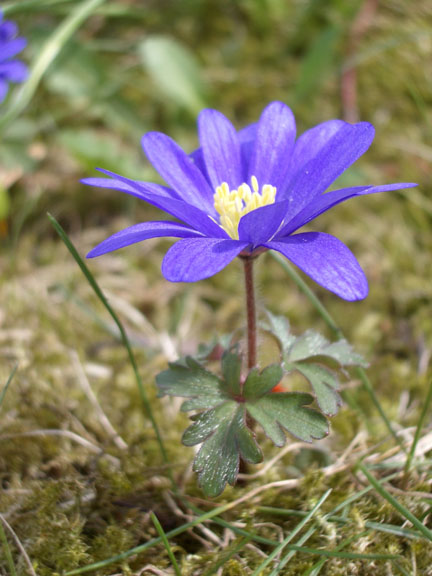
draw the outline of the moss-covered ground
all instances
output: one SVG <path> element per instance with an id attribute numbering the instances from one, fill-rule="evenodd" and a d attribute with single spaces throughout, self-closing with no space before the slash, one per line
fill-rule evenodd
<path id="1" fill-rule="evenodd" d="M 0 234 L 0 574 L 49 576 L 88 573 L 98 575 L 270 575 L 432 575 L 431 465 L 432 425 L 430 409 L 418 429 L 431 384 L 432 324 L 432 68 L 432 7 L 428 0 L 343 1 L 225 0 L 101 1 L 29 0 L 5 2 L 6 14 L 17 21 L 29 44 L 23 57 L 36 69 L 30 88 L 18 89 L 0 109 L 0 194 L 2 211 Z M 213 501 L 205 499 L 191 470 L 194 451 L 179 444 L 187 419 L 174 401 L 156 398 L 155 375 L 180 354 L 191 353 L 217 335 L 235 331 L 242 340 L 245 324 L 241 266 L 235 262 L 211 279 L 193 285 L 169 284 L 160 274 L 160 263 L 171 242 L 155 239 L 89 262 L 88 266 L 127 331 L 145 389 L 167 453 L 165 462 L 118 329 L 48 220 L 47 210 L 62 224 L 82 257 L 107 235 L 136 222 L 160 217 L 157 210 L 116 192 L 85 187 L 78 182 L 100 166 L 143 180 L 157 178 L 140 152 L 139 138 L 146 130 L 163 130 L 191 151 L 197 144 L 195 122 L 200 107 L 211 106 L 221 110 L 239 126 L 255 121 L 266 103 L 280 98 L 294 108 L 300 132 L 331 117 L 372 121 L 378 134 L 370 151 L 340 180 L 342 185 L 416 181 L 419 188 L 353 200 L 322 216 L 315 226 L 342 239 L 358 257 L 370 281 L 370 295 L 363 302 L 345 303 L 305 279 L 353 346 L 370 362 L 367 372 L 385 421 L 356 370 L 347 375 L 343 385 L 344 404 L 327 439 L 311 446 L 292 441 L 282 450 L 264 442 L 266 462 L 242 475 L 238 484 Z M 261 257 L 256 270 L 260 307 L 288 317 L 296 334 L 310 327 L 336 338 L 308 297 L 269 253 Z M 40 58 L 49 45 L 59 50 L 48 68 Z M 264 363 L 276 352 L 262 335 L 261 356 Z M 161 53 L 155 40 L 162 36 L 175 44 Z M 154 516 L 168 536 L 168 545 L 161 541 Z M 408 470 L 405 463 L 414 441 L 416 450 Z M 72 18 L 87 5 L 88 13 L 78 22 Z M 60 35 L 59 28 L 68 18 L 72 26 Z M 167 58 L 174 70 L 166 81 Z"/>

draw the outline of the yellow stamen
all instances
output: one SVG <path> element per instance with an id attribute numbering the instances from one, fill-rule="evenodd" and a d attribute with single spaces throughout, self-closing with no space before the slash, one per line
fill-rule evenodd
<path id="1" fill-rule="evenodd" d="M 219 225 L 226 231 L 231 238 L 235 239 L 239 239 L 238 228 L 240 219 L 246 214 L 258 208 L 275 203 L 276 188 L 269 184 L 263 185 L 260 193 L 258 182 L 256 177 L 252 175 L 251 180 L 252 190 L 248 184 L 244 183 L 239 186 L 237 190 L 230 190 L 228 184 L 225 182 L 218 186 L 214 195 L 214 206 L 220 217 Z"/>

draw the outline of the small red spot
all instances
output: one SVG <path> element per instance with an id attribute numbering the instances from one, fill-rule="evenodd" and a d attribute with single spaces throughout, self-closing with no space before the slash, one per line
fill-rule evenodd
<path id="1" fill-rule="evenodd" d="M 284 387 L 281 383 L 279 383 L 272 389 L 272 393 L 286 392 L 284 391 L 286 391 Z"/>

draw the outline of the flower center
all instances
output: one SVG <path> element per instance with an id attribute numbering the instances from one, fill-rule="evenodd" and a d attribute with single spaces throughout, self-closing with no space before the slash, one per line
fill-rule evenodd
<path id="1" fill-rule="evenodd" d="M 256 177 L 252 175 L 251 180 L 253 192 L 248 184 L 244 183 L 239 186 L 237 190 L 230 190 L 228 184 L 225 182 L 218 186 L 214 195 L 214 206 L 220 217 L 219 225 L 226 231 L 231 238 L 235 239 L 239 239 L 238 228 L 240 220 L 244 215 L 258 208 L 275 203 L 276 187 L 269 184 L 263 185 L 260 193 L 258 182 Z"/>

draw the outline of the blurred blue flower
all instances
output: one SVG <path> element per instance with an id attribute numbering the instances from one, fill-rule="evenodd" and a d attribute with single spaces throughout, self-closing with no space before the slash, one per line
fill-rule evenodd
<path id="1" fill-rule="evenodd" d="M 352 197 L 416 186 L 410 182 L 378 186 L 360 186 L 325 192 L 334 181 L 369 148 L 374 136 L 374 126 L 365 122 L 352 125 L 340 120 L 330 120 L 309 130 L 296 140 L 295 119 L 289 107 L 280 102 L 272 102 L 265 108 L 259 121 L 238 132 L 222 113 L 209 109 L 202 111 L 197 122 L 201 147 L 189 156 L 168 136 L 157 132 L 147 133 L 142 139 L 142 146 L 149 160 L 170 187 L 129 179 L 105 170 L 100 170 L 111 178 L 84 178 L 84 184 L 119 190 L 142 199 L 184 222 L 164 221 L 140 223 L 114 234 L 92 250 L 87 257 L 95 257 L 143 240 L 156 237 L 177 237 L 181 239 L 168 250 L 163 261 L 162 272 L 167 280 L 175 282 L 193 282 L 212 276 L 220 271 L 239 255 L 257 255 L 268 248 L 280 252 L 319 284 L 347 301 L 365 298 L 369 290 L 366 277 L 351 251 L 338 239 L 326 233 L 296 231 L 332 207 Z"/>
<path id="2" fill-rule="evenodd" d="M 17 25 L 13 21 L 4 20 L 2 12 L 0 8 L 0 103 L 4 100 L 7 94 L 9 83 L 19 83 L 26 80 L 28 73 L 27 66 L 21 61 L 13 59 L 16 55 L 24 49 L 27 43 L 25 38 L 21 37 L 17 37 L 18 31 Z"/>

